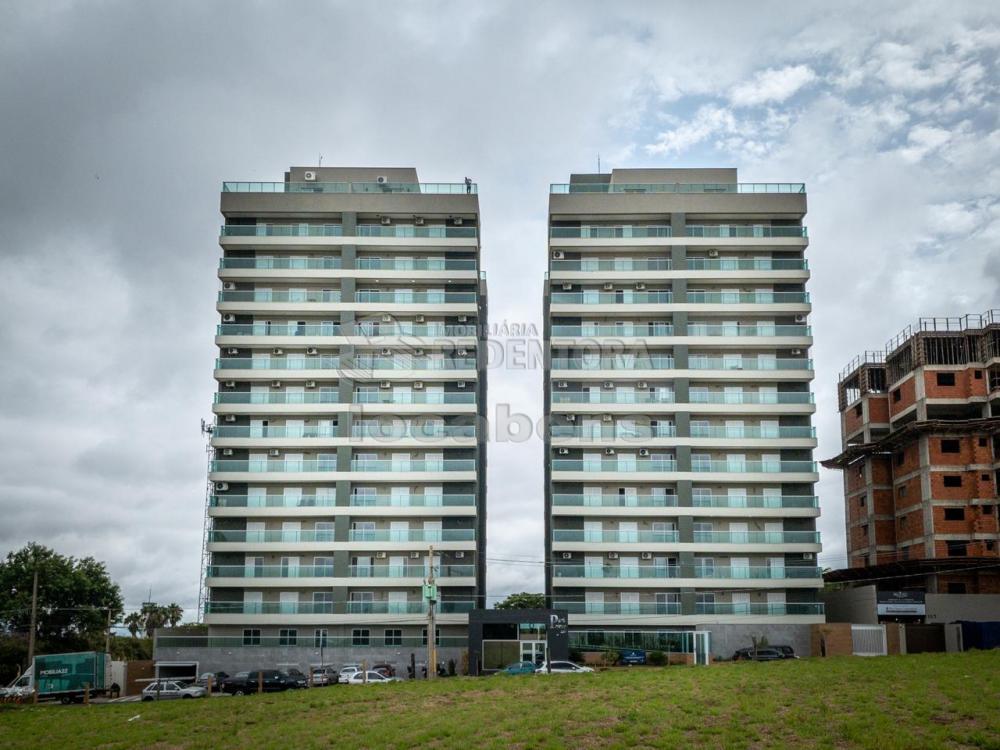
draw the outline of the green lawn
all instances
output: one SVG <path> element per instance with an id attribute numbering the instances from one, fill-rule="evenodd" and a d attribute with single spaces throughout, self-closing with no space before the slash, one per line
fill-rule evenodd
<path id="1" fill-rule="evenodd" d="M 879 750 L 948 747 L 1000 748 L 1000 650 L 962 654 L 722 664 L 706 668 L 684 667 L 619 669 L 599 674 L 442 679 L 438 681 L 376 686 L 339 686 L 273 695 L 149 704 L 17 707 L 0 707 L 0 748 L 284 748 L 458 748 L 719 747 L 730 748 L 789 747 L 871 747 Z"/>

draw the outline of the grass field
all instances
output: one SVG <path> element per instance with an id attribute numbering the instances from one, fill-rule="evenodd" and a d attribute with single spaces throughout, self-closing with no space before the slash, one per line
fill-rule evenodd
<path id="1" fill-rule="evenodd" d="M 1000 748 L 1000 650 L 959 654 L 721 664 L 707 668 L 685 667 L 620 669 L 598 674 L 444 679 L 439 681 L 375 686 L 339 686 L 272 695 L 162 703 L 79 706 L 0 707 L 0 748 L 329 748 L 570 748 L 625 747 L 824 748 L 871 747 L 880 750 L 949 747 Z"/>

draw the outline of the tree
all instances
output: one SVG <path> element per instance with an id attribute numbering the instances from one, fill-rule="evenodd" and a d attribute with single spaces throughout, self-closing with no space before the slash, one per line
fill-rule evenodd
<path id="1" fill-rule="evenodd" d="M 141 630 L 144 630 L 144 617 L 139 611 L 132 612 L 124 618 L 123 623 L 127 628 L 131 634 L 132 638 L 136 638 Z"/>
<path id="2" fill-rule="evenodd" d="M 522 592 L 509 595 L 505 600 L 495 603 L 494 608 L 500 610 L 524 609 L 537 608 L 545 608 L 545 596 L 541 593 L 534 593 Z"/>
<path id="3" fill-rule="evenodd" d="M 164 608 L 164 612 L 167 622 L 170 627 L 175 627 L 180 623 L 183 618 L 184 610 L 177 603 L 172 602 Z"/>

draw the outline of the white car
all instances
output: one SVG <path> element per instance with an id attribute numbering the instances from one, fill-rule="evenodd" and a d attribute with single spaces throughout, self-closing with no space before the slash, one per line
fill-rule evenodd
<path id="1" fill-rule="evenodd" d="M 206 697 L 207 693 L 206 688 L 195 685 L 188 685 L 182 682 L 161 680 L 160 682 L 154 682 L 145 687 L 142 692 L 142 700 L 146 701 L 174 699 L 189 699 Z"/>
<path id="2" fill-rule="evenodd" d="M 312 682 L 313 686 L 325 686 L 339 683 L 339 675 L 338 670 L 334 667 L 315 667 L 311 669 Z"/>
<path id="3" fill-rule="evenodd" d="M 341 668 L 338 674 L 338 682 L 342 684 L 347 683 L 353 675 L 362 672 L 360 666 L 356 665 L 348 665 Z"/>
<path id="4" fill-rule="evenodd" d="M 570 674 L 593 673 L 594 669 L 587 666 L 578 665 L 569 661 L 550 661 L 551 670 L 544 664 L 536 670 L 536 674 L 545 674 L 550 672 L 554 674 Z"/>
<path id="5" fill-rule="evenodd" d="M 401 682 L 400 678 L 391 677 L 387 677 L 381 673 L 370 670 L 366 672 L 359 671 L 354 674 L 347 680 L 347 684 L 355 685 L 366 684 L 383 684 L 393 682 Z"/>

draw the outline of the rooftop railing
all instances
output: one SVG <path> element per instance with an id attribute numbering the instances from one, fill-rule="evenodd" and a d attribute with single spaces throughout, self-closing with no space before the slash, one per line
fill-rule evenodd
<path id="1" fill-rule="evenodd" d="M 804 183 L 674 183 L 573 183 L 565 184 L 555 183 L 550 185 L 550 194 L 602 193 L 716 193 L 739 194 L 783 193 L 792 194 L 804 194 L 806 191 Z"/>
<path id="2" fill-rule="evenodd" d="M 410 193 L 434 195 L 447 194 L 452 195 L 475 194 L 479 191 L 476 183 L 419 183 L 376 181 L 338 182 L 324 182 L 316 181 L 294 182 L 224 181 L 221 192 L 250 193 L 374 193 Z"/>

